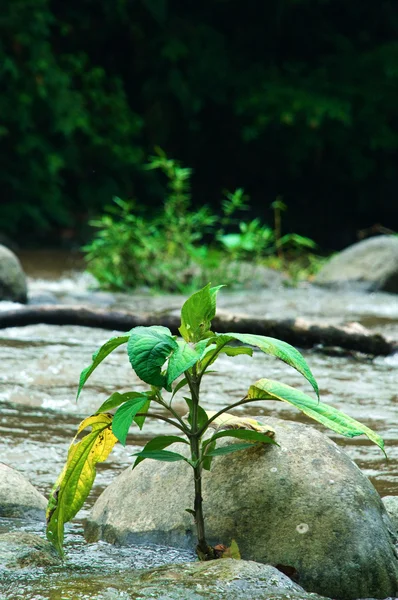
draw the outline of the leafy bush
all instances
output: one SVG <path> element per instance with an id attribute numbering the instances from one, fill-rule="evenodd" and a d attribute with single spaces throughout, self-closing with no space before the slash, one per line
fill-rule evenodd
<path id="1" fill-rule="evenodd" d="M 158 156 L 152 157 L 146 166 L 146 170 L 159 170 L 166 176 L 167 182 L 163 211 L 154 217 L 147 218 L 136 201 L 126 201 L 116 198 L 103 216 L 89 223 L 98 230 L 91 242 L 84 247 L 88 268 L 103 287 L 114 289 L 132 288 L 141 285 L 172 291 L 186 291 L 202 285 L 210 278 L 230 282 L 235 281 L 239 273 L 237 265 L 231 268 L 231 263 L 248 260 L 253 264 L 258 263 L 263 257 L 293 246 L 300 248 L 315 248 L 314 242 L 296 234 L 280 235 L 280 227 L 274 229 L 264 224 L 257 218 L 247 222 L 236 218 L 236 214 L 249 208 L 243 189 L 239 188 L 232 193 L 226 192 L 221 205 L 221 215 L 217 215 L 205 205 L 196 210 L 191 207 L 191 169 L 182 167 L 178 161 L 169 158 L 159 149 Z"/>
<path id="2" fill-rule="evenodd" d="M 81 372 L 77 398 L 91 374 L 110 353 L 122 344 L 126 344 L 128 359 L 137 376 L 151 387 L 147 392 L 130 391 L 122 393 L 116 391 L 101 405 L 96 413 L 79 424 L 77 436 L 90 426 L 92 430 L 79 441 L 74 439 L 69 450 L 66 464 L 51 492 L 47 512 L 47 536 L 61 554 L 64 534 L 64 523 L 71 520 L 81 508 L 90 491 L 96 475 L 95 465 L 107 458 L 117 441 L 125 445 L 130 427 L 134 422 L 141 430 L 147 418 L 155 418 L 173 425 L 178 431 L 178 435 L 159 436 L 149 441 L 137 455 L 133 468 L 146 459 L 166 461 L 183 461 L 191 466 L 193 475 L 194 505 L 188 512 L 192 513 L 197 529 L 197 555 L 205 560 L 217 557 L 216 550 L 207 544 L 202 503 L 202 470 L 210 470 L 213 458 L 249 448 L 254 444 L 276 444 L 273 429 L 252 419 L 239 419 L 227 413 L 231 409 L 257 400 L 280 400 L 288 403 L 335 432 L 350 437 L 364 434 L 383 450 L 383 440 L 373 431 L 347 415 L 319 401 L 318 385 L 303 356 L 289 344 L 273 338 L 250 334 L 229 333 L 219 334 L 211 331 L 211 324 L 216 312 L 216 296 L 221 286 L 211 288 L 209 284 L 185 301 L 181 311 L 180 340 L 164 326 L 136 327 L 124 335 L 110 339 L 94 354 L 92 363 Z M 275 356 L 294 368 L 308 380 L 317 395 L 315 399 L 298 390 L 279 382 L 263 378 L 252 384 L 242 399 L 214 413 L 206 413 L 201 404 L 200 390 L 202 379 L 222 352 L 228 356 L 251 355 L 253 346 L 267 354 Z M 179 391 L 183 391 L 188 413 L 186 418 L 181 418 L 173 407 L 173 401 Z M 239 442 L 217 448 L 217 440 L 224 437 L 233 438 Z M 181 443 L 187 452 L 181 453 L 164 449 L 175 443 Z M 152 406 L 160 406 L 167 416 L 151 412 Z M 210 427 L 217 428 L 209 436 L 205 436 Z M 241 346 L 231 345 L 235 341 L 241 342 Z M 114 415 L 108 412 L 116 408 Z"/>

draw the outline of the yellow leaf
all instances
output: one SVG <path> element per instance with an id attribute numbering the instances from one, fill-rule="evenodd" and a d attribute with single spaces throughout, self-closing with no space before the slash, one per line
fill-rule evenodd
<path id="1" fill-rule="evenodd" d="M 234 540 L 231 541 L 231 546 L 227 548 L 226 549 L 223 553 L 221 558 L 230 558 L 235 559 L 240 561 L 241 557 L 237 542 Z"/>
<path id="2" fill-rule="evenodd" d="M 210 427 L 217 429 L 246 429 L 260 432 L 271 437 L 275 437 L 275 430 L 269 425 L 258 422 L 257 420 L 245 417 L 238 417 L 227 413 L 223 413 L 211 422 Z M 212 418 L 217 413 L 214 411 L 206 411 L 208 418 Z"/>
<path id="3" fill-rule="evenodd" d="M 47 508 L 47 537 L 62 556 L 62 548 L 64 533 L 64 524 L 72 519 L 81 508 L 91 489 L 95 478 L 96 472 L 95 466 L 97 462 L 103 462 L 107 458 L 117 441 L 111 430 L 112 415 L 104 413 L 86 418 L 79 426 L 77 434 L 69 448 L 67 461 L 51 492 Z M 80 441 L 76 442 L 77 435 L 90 425 L 92 429 Z"/>

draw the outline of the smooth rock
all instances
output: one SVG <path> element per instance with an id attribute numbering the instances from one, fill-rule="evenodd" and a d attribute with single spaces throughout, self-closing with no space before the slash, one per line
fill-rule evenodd
<path id="1" fill-rule="evenodd" d="M 337 287 L 359 288 L 365 291 L 383 291 L 393 293 L 398 293 L 398 236 L 388 235 L 382 235 L 363 240 L 349 247 L 332 257 L 330 261 L 323 267 L 314 280 L 315 284 Z"/>
<path id="2" fill-rule="evenodd" d="M 15 254 L 5 246 L 0 245 L 0 301 L 4 300 L 22 303 L 27 303 L 27 288 L 26 277 L 19 260 Z"/>
<path id="3" fill-rule="evenodd" d="M 75 571 L 65 576 L 65 569 L 54 577 L 36 575 L 29 583 L 29 598 L 59 598 L 63 600 L 75 600 L 80 597 L 89 600 L 143 600 L 147 599 L 162 600 L 323 600 L 320 596 L 307 593 L 275 568 L 253 562 L 224 559 L 203 563 L 196 563 L 175 564 L 139 571 L 130 570 L 124 573 L 79 573 Z M 10 588 L 10 595 L 5 594 L 4 598 L 27 597 L 22 585 L 20 597 L 15 595 L 16 582 L 11 582 L 10 571 L 2 576 L 2 590 Z"/>
<path id="4" fill-rule="evenodd" d="M 45 498 L 22 474 L 1 462 L 0 465 L 0 517 L 35 519 L 44 521 L 47 502 Z"/>
<path id="5" fill-rule="evenodd" d="M 16 531 L 7 533 L 0 534 L 0 567 L 10 569 L 30 567 L 39 567 L 52 566 L 60 564 L 61 560 L 53 547 L 49 542 L 34 534 Z"/>
<path id="6" fill-rule="evenodd" d="M 393 527 L 376 490 L 346 453 L 324 434 L 310 426 L 269 417 L 265 420 L 276 430 L 276 439 L 280 446 L 262 446 L 217 458 L 213 462 L 212 471 L 203 473 L 203 495 L 208 542 L 229 544 L 232 539 L 236 539 L 243 559 L 292 568 L 297 575 L 297 581 L 308 591 L 346 600 L 366 597 L 383 598 L 396 595 L 398 587 L 398 564 L 394 544 L 396 540 Z M 165 463 L 145 460 L 134 471 L 127 469 L 105 490 L 94 505 L 86 526 L 86 536 L 89 541 L 104 539 L 113 543 L 150 543 L 194 547 L 195 535 L 192 517 L 185 509 L 193 507 L 193 485 L 191 468 L 185 463 Z M 172 450 L 182 451 L 181 444 L 176 444 Z M 224 437 L 218 445 L 231 444 Z"/>
<path id="7" fill-rule="evenodd" d="M 398 496 L 387 496 L 382 498 L 383 503 L 386 510 L 397 533 L 398 533 Z"/>

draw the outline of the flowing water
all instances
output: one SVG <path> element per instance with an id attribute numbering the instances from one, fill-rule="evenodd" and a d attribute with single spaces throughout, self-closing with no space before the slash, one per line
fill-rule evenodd
<path id="1" fill-rule="evenodd" d="M 80 370 L 89 364 L 93 352 L 113 334 L 101 329 L 67 326 L 34 325 L 0 330 L 0 460 L 24 474 L 46 497 L 65 460 L 67 450 L 79 422 L 93 411 L 115 390 L 144 389 L 131 370 L 123 346 L 111 354 L 89 379 L 77 404 L 75 398 Z M 374 359 L 348 353 L 333 356 L 319 349 L 302 351 L 319 383 L 322 401 L 331 404 L 376 430 L 385 439 L 388 459 L 363 436 L 349 440 L 330 433 L 369 477 L 381 495 L 398 495 L 398 355 Z M 356 321 L 377 332 L 398 340 L 398 296 L 387 294 L 338 293 L 303 285 L 298 288 L 288 288 L 222 292 L 219 297 L 220 308 L 267 317 L 300 317 L 334 323 Z M 132 452 L 155 434 L 172 432 L 168 424 L 148 420 L 143 433 L 131 430 L 126 448 L 117 445 L 107 462 L 98 466 L 98 475 L 87 505 L 67 528 L 66 544 L 67 558 L 65 569 L 95 572 L 140 568 L 171 562 L 181 562 L 192 559 L 192 555 L 169 548 L 118 548 L 102 543 L 87 545 L 82 538 L 82 523 L 95 499 L 120 471 L 130 464 Z M 111 294 L 91 289 L 92 280 L 81 272 L 69 271 L 63 255 L 53 256 L 47 264 L 41 256 L 33 255 L 21 259 L 29 276 L 29 288 L 32 301 L 58 302 L 143 311 L 179 308 L 184 298 L 180 296 L 155 296 L 146 290 L 131 294 Z M 263 376 L 277 379 L 311 393 L 310 385 L 291 368 L 279 361 L 255 351 L 254 357 L 220 358 L 216 371 L 203 382 L 203 403 L 205 408 L 215 410 L 242 397 L 250 383 Z M 287 404 L 262 401 L 244 408 L 245 414 L 270 415 L 305 422 L 310 422 Z M 32 582 L 41 576 L 35 572 L 27 572 L 19 590 L 5 593 L 4 598 L 50 598 L 46 591 L 38 595 Z M 0 523 L 0 532 L 19 527 L 44 535 L 44 526 L 39 523 L 21 523 L 2 519 Z M 2 302 L 0 311 L 17 305 Z M 54 598 L 75 597 L 55 594 Z M 46 581 L 51 583 L 51 575 L 46 574 Z"/>

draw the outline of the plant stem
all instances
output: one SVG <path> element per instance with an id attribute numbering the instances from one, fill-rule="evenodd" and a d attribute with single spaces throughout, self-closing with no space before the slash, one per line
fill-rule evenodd
<path id="1" fill-rule="evenodd" d="M 200 379 L 197 375 L 195 367 L 193 367 L 192 375 L 187 375 L 187 379 L 191 393 L 192 401 L 191 428 L 190 442 L 191 452 L 191 458 L 194 463 L 194 485 L 195 489 L 194 506 L 195 522 L 197 534 L 197 554 L 200 560 L 210 560 L 215 558 L 215 554 L 214 549 L 209 546 L 206 540 L 203 510 L 202 485 L 202 466 L 200 460 L 200 433 L 198 427 L 199 386 Z"/>

